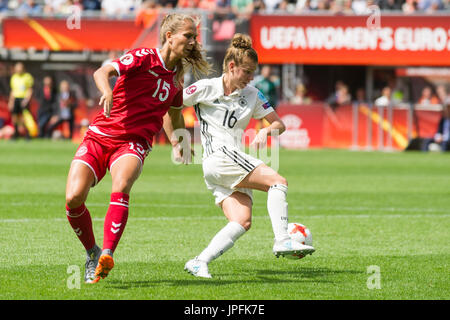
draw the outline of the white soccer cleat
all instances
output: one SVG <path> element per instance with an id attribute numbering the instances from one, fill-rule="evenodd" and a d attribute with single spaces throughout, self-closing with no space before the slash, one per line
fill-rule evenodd
<path id="1" fill-rule="evenodd" d="M 300 242 L 290 239 L 284 239 L 286 240 L 275 241 L 273 248 L 273 252 L 276 257 L 283 256 L 297 255 L 306 256 L 306 255 L 311 254 L 315 251 L 314 247 L 307 245 L 301 244 Z"/>
<path id="2" fill-rule="evenodd" d="M 85 283 L 94 283 L 95 276 L 95 272 L 99 259 L 101 255 L 102 251 L 96 244 L 94 250 L 89 256 L 88 254 L 86 258 L 85 269 L 85 273 L 84 277 Z"/>
<path id="3" fill-rule="evenodd" d="M 212 277 L 208 270 L 208 266 L 206 262 L 204 261 L 198 260 L 196 256 L 195 258 L 188 261 L 185 265 L 184 270 L 197 277 L 208 278 L 212 278 Z"/>

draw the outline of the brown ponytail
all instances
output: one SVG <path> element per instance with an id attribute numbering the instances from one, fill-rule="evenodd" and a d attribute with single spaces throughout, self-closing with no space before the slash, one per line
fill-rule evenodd
<path id="1" fill-rule="evenodd" d="M 226 52 L 223 64 L 223 71 L 224 73 L 228 71 L 228 63 L 233 60 L 237 66 L 241 65 L 246 57 L 255 62 L 258 63 L 258 56 L 256 52 L 252 46 L 252 41 L 249 35 L 242 34 L 238 33 L 233 36 L 229 47 Z"/>

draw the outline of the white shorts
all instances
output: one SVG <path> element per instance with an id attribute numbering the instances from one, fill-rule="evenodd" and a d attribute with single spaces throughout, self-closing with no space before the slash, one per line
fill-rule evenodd
<path id="1" fill-rule="evenodd" d="M 251 156 L 237 149 L 226 147 L 222 147 L 203 160 L 203 170 L 205 182 L 208 188 L 213 194 L 215 198 L 215 203 L 219 206 L 221 202 L 235 192 L 238 191 L 248 195 L 253 201 L 252 193 L 252 189 L 242 188 L 235 188 L 245 177 L 257 167 L 264 162 Z"/>

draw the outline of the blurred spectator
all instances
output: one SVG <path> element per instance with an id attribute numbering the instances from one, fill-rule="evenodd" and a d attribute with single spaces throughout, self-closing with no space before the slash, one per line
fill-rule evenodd
<path id="1" fill-rule="evenodd" d="M 364 88 L 358 88 L 356 91 L 354 103 L 359 104 L 367 104 L 368 102 L 367 98 L 366 97 L 366 92 Z"/>
<path id="2" fill-rule="evenodd" d="M 58 12 L 54 12 L 57 14 L 64 15 L 71 15 L 75 13 L 74 7 L 78 7 L 80 13 L 83 9 L 82 1 L 80 0 L 65 0 L 59 7 Z"/>
<path id="3" fill-rule="evenodd" d="M 450 151 L 450 100 L 445 100 L 441 118 L 439 122 L 437 131 L 433 138 L 425 140 L 423 150 L 426 151 L 430 150 L 431 151 Z"/>
<path id="4" fill-rule="evenodd" d="M 84 10 L 84 2 L 81 0 L 45 0 L 45 4 L 44 6 L 43 13 L 49 15 L 70 15 L 74 13 L 74 6 L 79 8 L 81 10 L 79 11 Z"/>
<path id="5" fill-rule="evenodd" d="M 39 104 L 38 115 L 39 138 L 50 137 L 50 132 L 48 129 L 48 125 L 52 116 L 55 114 L 56 109 L 57 95 L 57 91 L 53 79 L 49 76 L 45 76 L 43 80 L 43 85 L 41 89 L 36 93 L 36 97 Z"/>
<path id="6" fill-rule="evenodd" d="M 407 0 L 403 3 L 402 8 L 403 13 L 408 14 L 412 14 L 417 12 L 418 7 L 417 0 Z"/>
<path id="7" fill-rule="evenodd" d="M 63 12 L 64 11 L 64 7 L 67 6 L 67 0 L 45 0 L 44 8 L 43 10 L 45 14 L 59 14 Z"/>
<path id="8" fill-rule="evenodd" d="M 316 0 L 311 2 L 311 8 L 312 10 L 325 11 L 329 9 L 329 1 L 327 0 Z"/>
<path id="9" fill-rule="evenodd" d="M 253 0 L 253 13 L 262 13 L 266 12 L 266 4 L 264 0 Z"/>
<path id="10" fill-rule="evenodd" d="M 311 98 L 306 96 L 306 89 L 303 83 L 298 83 L 296 87 L 295 95 L 290 99 L 290 103 L 292 104 L 299 105 L 306 105 L 311 103 L 312 101 L 312 99 Z"/>
<path id="11" fill-rule="evenodd" d="M 340 0 L 333 0 L 329 1 L 329 12 L 335 14 L 342 14 L 343 12 L 343 2 Z"/>
<path id="12" fill-rule="evenodd" d="M 177 7 L 178 8 L 198 8 L 198 6 L 200 2 L 200 0 L 178 0 Z"/>
<path id="13" fill-rule="evenodd" d="M 438 10 L 442 10 L 444 7 L 443 1 L 441 0 L 418 0 L 418 2 L 417 6 L 418 10 L 428 13 L 432 13 Z"/>
<path id="14" fill-rule="evenodd" d="M 135 4 L 133 0 L 102 0 L 101 5 L 101 10 L 102 14 L 103 14 L 110 17 L 120 17 L 125 16 L 131 13 L 134 8 Z"/>
<path id="15" fill-rule="evenodd" d="M 277 5 L 274 10 L 276 11 L 285 12 L 293 12 L 292 7 L 289 1 L 290 0 L 281 0 Z"/>
<path id="16" fill-rule="evenodd" d="M 232 18 L 231 1 L 232 0 L 216 0 L 216 6 L 215 13 L 221 15 L 227 16 L 228 18 Z"/>
<path id="17" fill-rule="evenodd" d="M 146 28 L 152 26 L 157 19 L 159 12 L 159 7 L 160 7 L 156 2 L 155 0 L 145 0 L 141 5 L 137 12 L 135 20 L 136 27 L 137 26 Z"/>
<path id="18" fill-rule="evenodd" d="M 263 6 L 264 6 L 267 13 L 273 13 L 278 7 L 282 1 L 283 0 L 263 0 L 260 2 L 263 2 Z"/>
<path id="19" fill-rule="evenodd" d="M 311 0 L 297 0 L 295 7 L 295 12 L 298 13 L 302 13 L 307 12 L 311 10 Z"/>
<path id="20" fill-rule="evenodd" d="M 216 0 L 200 0 L 198 6 L 199 9 L 202 9 L 210 11 L 214 11 L 216 7 Z"/>
<path id="21" fill-rule="evenodd" d="M 82 11 L 84 10 L 83 3 L 83 1 L 81 0 L 69 0 L 67 1 L 68 5 L 70 11 L 69 12 L 71 15 L 73 12 L 73 6 L 77 7 Z"/>
<path id="22" fill-rule="evenodd" d="M 200 9 L 209 10 L 211 11 L 215 9 L 216 5 L 216 0 L 178 0 L 177 7 L 180 8 L 195 8 Z"/>
<path id="23" fill-rule="evenodd" d="M 35 0 L 26 0 L 24 1 L 20 1 L 19 5 L 15 11 L 18 15 L 28 16 L 29 15 L 38 15 L 42 13 L 42 9 L 41 5 L 37 4 Z"/>
<path id="24" fill-rule="evenodd" d="M 343 14 L 350 15 L 354 13 L 352 7 L 352 0 L 343 0 L 342 11 Z"/>
<path id="25" fill-rule="evenodd" d="M 73 135 L 74 127 L 74 112 L 78 104 L 75 92 L 71 90 L 69 82 L 65 80 L 60 82 L 60 86 L 58 95 L 57 100 L 57 109 L 56 114 L 53 115 L 50 121 L 50 125 L 49 132 L 53 136 L 55 129 L 60 125 L 66 122 L 69 124 L 69 136 L 68 138 L 72 139 Z"/>
<path id="26" fill-rule="evenodd" d="M 369 7 L 372 5 L 374 5 L 373 1 L 354 0 L 353 0 L 351 5 L 354 13 L 357 15 L 364 15 L 370 13 Z"/>
<path id="27" fill-rule="evenodd" d="M 400 103 L 404 100 L 404 94 L 405 90 L 404 85 L 400 80 L 399 82 L 399 78 L 395 78 L 394 76 L 390 76 L 387 80 L 387 84 L 391 89 L 391 96 L 392 102 L 394 105 Z"/>
<path id="28" fill-rule="evenodd" d="M 440 104 L 444 104 L 450 97 L 447 94 L 446 86 L 442 84 L 440 85 L 438 85 L 436 89 L 437 96 L 440 102 Z"/>
<path id="29" fill-rule="evenodd" d="M 17 62 L 14 67 L 14 72 L 11 78 L 10 83 L 11 90 L 8 104 L 14 129 L 14 134 L 13 138 L 15 139 L 19 137 L 21 131 L 24 131 L 27 139 L 31 139 L 28 131 L 24 124 L 23 111 L 28 108 L 32 97 L 34 80 L 31 74 L 27 73 L 22 62 Z"/>
<path id="30" fill-rule="evenodd" d="M 391 104 L 392 98 L 392 92 L 390 87 L 387 86 L 382 89 L 381 96 L 375 100 L 374 105 L 377 107 L 387 107 Z"/>
<path id="31" fill-rule="evenodd" d="M 293 3 L 292 0 L 281 0 L 275 9 L 278 11 L 286 12 L 291 13 L 295 13 L 295 8 L 296 2 Z"/>
<path id="32" fill-rule="evenodd" d="M 254 86 L 260 90 L 268 100 L 271 105 L 272 105 L 274 109 L 277 107 L 278 101 L 278 96 L 275 82 L 271 78 L 272 73 L 272 69 L 270 65 L 262 66 L 260 75 L 255 78 L 254 82 Z"/>
<path id="33" fill-rule="evenodd" d="M 178 0 L 158 0 L 157 3 L 157 7 L 170 8 L 176 8 L 178 5 Z"/>
<path id="34" fill-rule="evenodd" d="M 231 9 L 234 15 L 239 19 L 243 19 L 248 20 L 253 10 L 253 0 L 231 0 Z"/>
<path id="35" fill-rule="evenodd" d="M 379 6 L 381 10 L 402 10 L 402 3 L 405 1 L 403 0 L 379 0 L 378 2 L 378 6 Z"/>
<path id="36" fill-rule="evenodd" d="M 339 80 L 339 81 L 336 82 L 335 87 L 335 92 L 327 99 L 327 103 L 333 108 L 351 103 L 351 96 L 348 90 L 348 86 L 343 83 L 343 82 Z"/>
<path id="37" fill-rule="evenodd" d="M 423 88 L 421 97 L 419 99 L 418 103 L 422 105 L 429 105 L 438 104 L 440 103 L 439 98 L 435 95 L 434 95 L 431 87 L 429 86 L 427 86 Z"/>
<path id="38" fill-rule="evenodd" d="M 10 1 L 6 0 L 0 0 L 0 13 L 7 12 L 9 10 L 8 6 L 8 2 Z"/>
<path id="39" fill-rule="evenodd" d="M 101 8 L 101 1 L 99 0 L 83 0 L 82 3 L 84 10 L 91 11 L 99 11 Z"/>

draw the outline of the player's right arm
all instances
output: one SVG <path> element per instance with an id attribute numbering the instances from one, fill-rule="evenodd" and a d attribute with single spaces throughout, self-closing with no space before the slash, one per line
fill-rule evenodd
<path id="1" fill-rule="evenodd" d="M 12 89 L 9 97 L 8 106 L 9 111 L 12 111 L 14 106 L 14 96 L 12 91 Z"/>
<path id="2" fill-rule="evenodd" d="M 106 64 L 95 71 L 93 76 L 97 87 L 102 94 L 99 103 L 100 106 L 103 106 L 104 114 L 108 119 L 112 106 L 113 101 L 113 97 L 112 90 L 109 83 L 109 78 L 112 76 L 118 76 L 116 69 L 110 64 Z"/>

